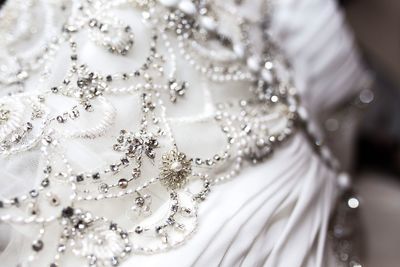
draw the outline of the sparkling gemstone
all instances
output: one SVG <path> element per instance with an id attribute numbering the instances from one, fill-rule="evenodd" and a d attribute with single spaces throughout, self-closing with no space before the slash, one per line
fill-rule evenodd
<path id="1" fill-rule="evenodd" d="M 132 251 L 132 247 L 130 245 L 126 245 L 124 250 L 126 253 L 130 253 Z"/>
<path id="2" fill-rule="evenodd" d="M 91 265 L 95 265 L 97 262 L 97 257 L 93 255 L 91 255 L 87 258 L 89 258 L 89 264 Z"/>
<path id="3" fill-rule="evenodd" d="M 140 234 L 143 232 L 143 228 L 141 226 L 137 226 L 135 229 L 135 233 Z"/>
<path id="4" fill-rule="evenodd" d="M 61 253 L 65 252 L 66 248 L 67 247 L 63 244 L 60 244 L 57 249 L 58 252 Z"/>
<path id="5" fill-rule="evenodd" d="M 61 116 L 57 116 L 56 118 L 59 123 L 64 123 L 65 121 L 63 117 Z"/>
<path id="6" fill-rule="evenodd" d="M 32 198 L 36 198 L 39 194 L 40 193 L 36 190 L 31 190 L 29 193 Z"/>
<path id="7" fill-rule="evenodd" d="M 143 206 L 145 203 L 145 199 L 142 197 L 137 197 L 135 200 L 135 204 L 139 207 L 143 207 Z"/>
<path id="8" fill-rule="evenodd" d="M 104 183 L 102 183 L 101 185 L 100 183 L 99 190 L 101 193 L 107 193 L 108 191 L 108 185 Z"/>
<path id="9" fill-rule="evenodd" d="M 114 266 L 118 266 L 119 264 L 118 258 L 116 257 L 112 257 L 111 261 L 111 265 Z"/>
<path id="10" fill-rule="evenodd" d="M 128 165 L 129 163 L 129 162 L 128 158 L 124 157 L 125 158 L 121 158 L 121 163 L 124 165 Z"/>
<path id="11" fill-rule="evenodd" d="M 115 231 L 117 230 L 117 224 L 113 223 L 111 223 L 110 226 L 110 230 Z"/>
<path id="12" fill-rule="evenodd" d="M 84 176 L 81 174 L 80 174 L 76 176 L 76 182 L 82 182 L 84 180 Z"/>
<path id="13" fill-rule="evenodd" d="M 118 167 L 117 165 L 113 164 L 111 165 L 110 166 L 110 170 L 114 172 L 117 172 L 119 168 Z"/>
<path id="14" fill-rule="evenodd" d="M 37 241 L 34 241 L 32 245 L 32 249 L 37 252 L 41 250 L 42 250 L 43 246 L 44 246 L 43 241 L 39 240 L 35 240 Z"/>
<path id="15" fill-rule="evenodd" d="M 75 228 L 80 229 L 78 230 L 82 230 L 86 228 L 86 225 L 84 221 L 83 220 L 79 220 L 77 224 L 76 223 Z"/>
<path id="16" fill-rule="evenodd" d="M 50 183 L 49 179 L 47 178 L 46 178 L 42 180 L 41 184 L 43 187 L 47 187 Z"/>
<path id="17" fill-rule="evenodd" d="M 46 166 L 43 171 L 46 175 L 47 174 L 51 173 L 52 169 L 52 167 L 50 166 Z"/>
<path id="18" fill-rule="evenodd" d="M 67 207 L 63 209 L 62 212 L 62 217 L 63 217 L 67 218 L 73 216 L 74 212 L 74 209 L 71 207 Z"/>
<path id="19" fill-rule="evenodd" d="M 94 173 L 92 176 L 93 179 L 95 180 L 100 179 L 100 175 L 97 171 L 97 173 Z"/>

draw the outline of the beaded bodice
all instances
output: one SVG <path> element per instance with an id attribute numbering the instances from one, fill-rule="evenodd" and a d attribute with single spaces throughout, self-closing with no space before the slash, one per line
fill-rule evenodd
<path id="1" fill-rule="evenodd" d="M 54 252 L 51 259 L 46 260 L 52 267 L 62 265 L 63 256 L 69 253 L 91 266 L 116 266 L 132 254 L 153 253 L 172 248 L 184 243 L 197 229 L 197 207 L 219 183 L 234 178 L 242 169 L 269 159 L 273 153 L 296 129 L 296 119 L 306 117 L 299 104 L 286 62 L 270 39 L 267 29 L 268 19 L 261 19 L 264 14 L 252 15 L 241 12 L 241 1 L 140 0 L 98 1 L 8 1 L 0 17 L 0 36 L 3 53 L 0 80 L 3 96 L 0 100 L 0 153 L 7 161 L 24 153 L 35 153 L 39 173 L 31 191 L 6 197 L 0 203 L 0 221 L 33 230 L 31 252 L 20 263 L 34 266 L 45 250 Z M 60 57 L 66 66 L 54 65 Z M 268 8 L 260 4 L 260 11 Z"/>

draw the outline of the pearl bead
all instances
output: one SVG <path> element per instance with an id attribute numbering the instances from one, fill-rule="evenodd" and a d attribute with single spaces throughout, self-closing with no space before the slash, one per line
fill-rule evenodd
<path id="1" fill-rule="evenodd" d="M 250 69 L 250 70 L 255 72 L 259 71 L 260 67 L 260 60 L 258 56 L 254 55 L 250 57 L 247 60 L 247 65 Z"/>
<path id="2" fill-rule="evenodd" d="M 245 50 L 243 46 L 240 44 L 235 44 L 233 47 L 233 49 L 234 53 L 238 56 L 236 57 L 243 58 L 245 54 Z"/>
<path id="3" fill-rule="evenodd" d="M 127 188 L 128 184 L 128 181 L 125 179 L 123 178 L 118 181 L 118 186 L 123 189 Z"/>
<path id="4" fill-rule="evenodd" d="M 171 170 L 176 172 L 181 171 L 183 167 L 181 163 L 177 161 L 175 162 L 173 162 L 170 167 Z"/>
<path id="5" fill-rule="evenodd" d="M 166 7 L 172 7 L 176 6 L 179 2 L 179 0 L 159 0 L 160 3 Z"/>

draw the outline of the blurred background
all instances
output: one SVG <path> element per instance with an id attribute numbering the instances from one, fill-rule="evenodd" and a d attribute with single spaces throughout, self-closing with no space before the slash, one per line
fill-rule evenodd
<path id="1" fill-rule="evenodd" d="M 373 100 L 362 113 L 361 126 L 357 138 L 356 158 L 353 170 L 361 200 L 363 204 L 361 211 L 363 218 L 363 226 L 366 232 L 366 266 L 373 267 L 395 267 L 400 266 L 400 236 L 398 228 L 400 224 L 400 0 L 338 0 L 346 15 L 347 21 L 355 36 L 356 41 L 367 64 L 376 76 L 376 82 L 373 89 L 373 95 L 364 96 Z"/>

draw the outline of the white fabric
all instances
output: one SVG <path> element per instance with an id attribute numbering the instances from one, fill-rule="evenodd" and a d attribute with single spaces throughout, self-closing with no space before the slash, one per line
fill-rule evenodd
<path id="1" fill-rule="evenodd" d="M 329 266 L 333 259 L 326 250 L 326 233 L 328 220 L 335 194 L 335 178 L 321 163 L 312 152 L 308 143 L 301 134 L 296 134 L 292 140 L 278 150 L 273 157 L 261 165 L 249 167 L 231 181 L 218 186 L 212 191 L 207 201 L 200 206 L 199 217 L 199 229 L 185 245 L 169 252 L 152 255 L 134 255 L 121 266 L 237 266 L 302 267 Z M 332 0 L 284 0 L 276 3 L 273 27 L 277 38 L 294 64 L 297 79 L 309 106 L 314 112 L 334 105 L 348 95 L 351 89 L 356 88 L 364 73 L 352 44 L 352 39 L 343 23 L 343 18 Z M 178 74 L 188 78 L 194 89 L 189 92 L 183 107 L 174 110 L 170 117 L 181 116 L 195 116 L 202 112 L 208 101 L 204 88 L 210 87 L 210 83 L 199 79 L 194 72 L 178 67 Z M 83 146 L 79 143 L 70 142 L 77 166 L 85 167 L 106 158 L 110 159 L 113 155 L 106 153 L 112 142 L 109 137 L 91 146 Z M 11 176 L 24 181 L 35 180 L 37 169 L 27 170 L 24 165 L 35 166 L 38 170 L 41 163 L 28 164 L 25 157 L 2 160 L 1 180 L 5 185 Z M 106 67 L 108 71 L 121 70 L 135 63 L 124 58 L 117 60 L 112 56 L 102 53 L 99 58 L 100 49 L 89 43 L 82 48 L 86 55 L 84 59 L 99 68 Z M 134 105 L 134 98 L 116 98 L 112 99 L 113 104 L 118 107 L 117 113 L 122 115 L 118 117 L 113 129 L 114 135 L 120 129 L 136 123 L 135 119 L 138 115 Z M 21 249 L 20 237 L 16 234 L 13 240 L 0 256 L 0 262 L 6 266 L 12 266 L 16 258 L 31 248 Z M 218 140 L 211 129 L 208 134 L 212 137 L 212 143 L 206 146 L 188 139 L 183 141 L 182 146 L 194 152 L 208 153 L 207 149 L 218 147 Z M 140 63 L 142 54 L 147 45 L 142 37 L 146 35 L 145 28 L 135 29 L 136 39 L 134 57 Z M 235 85 L 232 89 L 222 88 L 220 92 L 213 92 L 215 99 L 236 98 L 240 95 L 240 85 Z M 56 69 L 55 81 L 63 72 L 63 60 L 61 55 L 55 62 Z M 126 15 L 126 19 L 131 21 L 135 26 L 134 18 Z M 86 127 L 90 127 L 95 120 L 88 120 Z M 0 194 L 8 195 L 3 186 Z M 192 124 L 192 131 L 196 132 L 196 126 Z M 26 231 L 19 229 L 25 235 L 30 236 Z M 77 266 L 75 262 L 65 266 Z M 16 184 L 21 187 L 25 182 Z"/>
<path id="2" fill-rule="evenodd" d="M 337 105 L 355 96 L 362 86 L 366 84 L 370 78 L 361 62 L 354 43 L 353 37 L 349 31 L 343 14 L 339 9 L 335 0 L 278 0 L 273 2 L 275 6 L 272 23 L 272 29 L 275 38 L 282 47 L 293 64 L 298 87 L 303 93 L 305 101 L 313 116 L 323 111 L 329 111 Z"/>
<path id="3" fill-rule="evenodd" d="M 296 136 L 293 141 L 289 143 L 268 162 L 262 165 L 247 169 L 244 173 L 235 179 L 216 188 L 205 203 L 200 208 L 200 215 L 199 230 L 187 244 L 177 249 L 166 253 L 149 256 L 134 256 L 125 266 L 136 264 L 140 266 L 168 266 L 172 265 L 185 266 L 269 266 L 273 267 L 286 266 L 328 266 L 326 261 L 331 260 L 325 258 L 325 247 L 327 222 L 335 191 L 334 177 L 325 169 L 321 165 L 318 159 L 313 156 L 306 142 L 302 136 Z"/>

